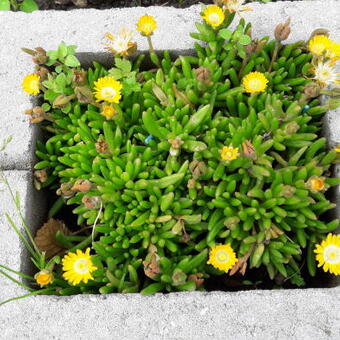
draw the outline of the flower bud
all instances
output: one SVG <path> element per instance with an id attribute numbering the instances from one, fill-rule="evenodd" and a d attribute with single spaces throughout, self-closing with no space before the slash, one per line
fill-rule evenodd
<path id="1" fill-rule="evenodd" d="M 196 75 L 196 79 L 203 84 L 208 85 L 212 84 L 211 83 L 211 79 L 210 81 L 211 74 L 210 70 L 206 67 L 200 67 L 194 70 L 194 71 Z"/>
<path id="2" fill-rule="evenodd" d="M 39 75 L 41 81 L 47 80 L 49 71 L 46 67 L 37 65 L 36 64 L 35 69 L 36 71 L 34 72 L 38 75 Z"/>
<path id="3" fill-rule="evenodd" d="M 294 121 L 290 122 L 284 127 L 284 130 L 287 135 L 291 135 L 295 133 L 299 130 L 300 127 L 298 123 Z"/>
<path id="4" fill-rule="evenodd" d="M 312 39 L 315 36 L 319 35 L 323 35 L 327 37 L 329 37 L 329 30 L 321 28 L 317 28 L 319 29 L 315 29 L 311 34 L 308 40 L 308 41 Z"/>
<path id="5" fill-rule="evenodd" d="M 173 286 L 178 286 L 182 285 L 186 282 L 187 276 L 181 269 L 176 268 L 174 271 L 172 276 Z"/>
<path id="6" fill-rule="evenodd" d="M 170 151 L 169 151 L 171 156 L 177 156 L 179 153 L 179 149 L 180 151 L 181 146 L 184 142 L 182 141 L 180 137 L 176 137 L 175 139 L 169 139 L 168 141 L 171 145 Z"/>
<path id="7" fill-rule="evenodd" d="M 231 230 L 235 229 L 235 228 L 240 221 L 241 220 L 237 217 L 228 217 L 224 222 L 224 224 L 227 228 Z"/>
<path id="8" fill-rule="evenodd" d="M 150 278 L 152 279 L 154 278 L 161 272 L 159 264 L 159 258 L 156 253 L 155 251 L 151 251 L 146 257 L 144 261 L 143 260 L 144 271 L 145 275 Z"/>
<path id="9" fill-rule="evenodd" d="M 306 85 L 303 91 L 304 95 L 308 98 L 314 98 L 319 96 L 320 95 L 321 87 L 317 82 L 311 82 Z"/>
<path id="10" fill-rule="evenodd" d="M 193 175 L 194 180 L 195 179 L 199 179 L 198 178 L 206 173 L 207 168 L 204 162 L 199 161 L 195 160 L 194 160 L 189 164 L 189 168 Z"/>
<path id="11" fill-rule="evenodd" d="M 48 175 L 46 170 L 44 169 L 40 169 L 42 170 L 35 170 L 34 173 L 34 177 L 41 183 L 45 183 L 47 181 Z"/>
<path id="12" fill-rule="evenodd" d="M 250 141 L 248 140 L 246 140 L 246 141 L 242 143 L 243 153 L 245 156 L 251 159 L 256 160 L 257 158 L 256 151 L 254 147 Z"/>
<path id="13" fill-rule="evenodd" d="M 47 58 L 46 52 L 43 48 L 39 47 L 37 47 L 36 49 L 35 47 L 35 52 L 32 59 L 34 63 L 38 64 L 38 65 L 46 63 L 48 60 L 48 56 Z"/>
<path id="14" fill-rule="evenodd" d="M 75 86 L 81 86 L 86 84 L 87 80 L 87 73 L 86 71 L 82 69 L 78 70 L 79 69 L 74 69 L 73 72 L 72 77 L 72 81 Z"/>
<path id="15" fill-rule="evenodd" d="M 92 187 L 92 183 L 88 180 L 84 179 L 80 179 L 76 181 L 72 188 L 73 191 L 78 192 L 86 192 L 90 191 Z"/>
<path id="16" fill-rule="evenodd" d="M 53 104 L 53 108 L 60 108 L 64 107 L 68 104 L 69 104 L 72 99 L 74 99 L 74 95 L 67 96 L 63 94 L 61 95 L 60 95 L 54 100 Z"/>
<path id="17" fill-rule="evenodd" d="M 280 194 L 284 197 L 291 197 L 295 194 L 296 188 L 292 186 L 288 185 L 284 185 L 284 186 Z"/>
<path id="18" fill-rule="evenodd" d="M 203 275 L 202 273 L 195 273 L 197 274 L 192 274 L 188 276 L 188 280 L 194 282 L 196 286 L 196 288 L 200 287 L 204 284 L 204 280 Z"/>
<path id="19" fill-rule="evenodd" d="M 320 191 L 324 191 L 329 187 L 325 182 L 325 178 L 323 177 L 313 176 L 311 177 L 310 177 L 306 184 L 306 186 L 312 191 L 310 192 L 316 193 Z"/>
<path id="20" fill-rule="evenodd" d="M 65 182 L 67 183 L 62 183 L 59 189 L 56 191 L 57 195 L 62 196 L 66 198 L 70 198 L 71 197 L 76 193 L 72 190 L 73 184 L 69 182 Z"/>
<path id="21" fill-rule="evenodd" d="M 84 195 L 82 199 L 82 202 L 87 209 L 94 209 L 98 208 L 101 201 L 101 198 L 98 196 L 90 196 Z"/>
<path id="22" fill-rule="evenodd" d="M 98 153 L 102 153 L 104 154 L 109 152 L 109 147 L 106 141 L 102 139 L 100 139 L 96 142 L 95 146 L 96 150 Z"/>
<path id="23" fill-rule="evenodd" d="M 45 120 L 46 118 L 46 113 L 43 108 L 38 106 L 31 109 L 29 109 L 24 112 L 26 114 L 31 116 L 30 118 L 30 122 L 36 124 L 41 122 Z"/>
<path id="24" fill-rule="evenodd" d="M 288 38 L 291 31 L 290 24 L 291 19 L 289 18 L 288 18 L 285 23 L 278 24 L 275 29 L 274 34 L 276 40 L 278 41 L 282 41 L 287 39 Z"/>
<path id="25" fill-rule="evenodd" d="M 93 94 L 90 88 L 83 86 L 79 86 L 75 88 L 75 94 L 80 103 L 87 104 L 89 104 L 93 102 Z"/>
<path id="26" fill-rule="evenodd" d="M 189 189 L 194 189 L 196 185 L 196 180 L 193 178 L 192 178 L 188 180 L 187 187 Z"/>

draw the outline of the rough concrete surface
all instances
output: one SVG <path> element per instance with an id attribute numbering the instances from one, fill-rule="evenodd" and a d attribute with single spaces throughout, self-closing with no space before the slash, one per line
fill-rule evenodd
<path id="1" fill-rule="evenodd" d="M 27 267 L 29 255 L 23 247 L 17 235 L 10 225 L 5 215 L 8 214 L 23 233 L 23 228 L 17 211 L 15 205 L 5 184 L 1 179 L 1 176 L 8 181 L 14 195 L 19 194 L 21 210 L 28 225 L 34 230 L 42 223 L 46 208 L 40 192 L 37 192 L 32 185 L 32 177 L 30 171 L 4 171 L 0 173 L 0 260 L 0 264 L 16 270 L 27 272 Z M 17 286 L 0 275 L 0 302 L 15 295 L 25 293 L 21 289 L 17 289 Z M 1 315 L 0 317 L 0 330 L 1 328 Z M 21 261 L 24 257 L 27 261 Z"/>
<path id="2" fill-rule="evenodd" d="M 67 298 L 40 296 L 8 304 L 0 308 L 0 339 L 233 339 L 340 339 L 340 287 L 335 288 L 295 290 L 199 293 L 161 294 L 146 298 L 139 295 L 75 296 Z M 194 27 L 194 21 L 199 19 L 199 5 L 184 9 L 159 7 L 99 10 L 78 10 L 66 12 L 41 11 L 30 14 L 0 12 L 0 136 L 13 135 L 13 140 L 7 149 L 7 154 L 0 153 L 0 169 L 16 169 L 16 171 L 4 171 L 14 189 L 20 191 L 25 215 L 33 230 L 40 223 L 43 200 L 32 190 L 30 169 L 33 163 L 33 142 L 37 136 L 22 112 L 31 106 L 30 98 L 21 91 L 21 78 L 32 70 L 31 58 L 18 50 L 23 46 L 31 48 L 41 46 L 47 49 L 54 49 L 62 39 L 68 44 L 77 44 L 83 60 L 102 51 L 101 38 L 106 31 L 116 32 L 120 26 L 133 27 L 139 16 L 147 13 L 155 16 L 159 27 L 152 38 L 156 49 L 170 49 L 182 54 L 192 48 L 193 41 L 188 34 Z M 330 29 L 332 38 L 340 41 L 339 1 L 283 2 L 264 4 L 251 4 L 255 11 L 242 14 L 254 24 L 253 36 L 271 35 L 276 24 L 284 21 L 288 16 L 292 17 L 292 31 L 289 42 L 307 38 L 313 29 L 323 27 Z M 14 215 L 13 203 L 9 201 L 7 192 L 0 192 L 0 226 L 2 231 L 0 239 L 0 263 L 16 269 L 24 268 L 20 258 L 27 259 L 14 232 L 2 216 L 8 210 Z M 325 121 L 330 146 L 340 142 L 340 112 L 329 112 Z M 0 276 L 0 301 L 25 292 Z M 140 49 L 147 49 L 146 40 L 135 34 Z M 337 199 L 339 203 L 340 191 L 337 187 Z M 108 55 L 101 54 L 104 60 Z"/>
<path id="3" fill-rule="evenodd" d="M 0 69 L 0 109 L 1 115 L 0 136 L 13 135 L 13 142 L 8 146 L 7 153 L 0 156 L 0 169 L 27 169 L 31 166 L 33 154 L 31 145 L 34 138 L 32 129 L 22 111 L 32 106 L 30 97 L 23 93 L 21 89 L 21 80 L 28 73 L 32 72 L 33 65 L 29 56 L 20 51 L 21 47 L 33 48 L 37 46 L 41 46 L 48 50 L 56 48 L 60 41 L 78 45 L 78 51 L 82 53 L 103 53 L 102 37 L 108 31 L 117 32 L 120 27 L 126 26 L 132 29 L 140 16 L 146 13 L 155 16 L 158 23 L 158 27 L 153 36 L 154 47 L 159 50 L 170 49 L 182 53 L 192 48 L 194 40 L 189 36 L 189 32 L 194 31 L 194 22 L 199 19 L 200 5 L 184 9 L 161 7 L 112 9 L 108 10 L 82 9 L 71 11 L 39 11 L 31 14 L 21 13 L 0 12 L 0 54 L 1 58 Z M 253 34 L 255 38 L 265 35 L 273 36 L 273 31 L 276 25 L 290 17 L 292 18 L 292 32 L 287 42 L 307 39 L 314 28 L 323 27 L 330 29 L 332 38 L 339 40 L 340 34 L 340 2 L 329 0 L 325 1 L 278 2 L 265 4 L 252 3 L 253 12 L 244 12 L 243 17 L 253 23 Z M 340 115 L 335 113 L 329 115 L 330 122 L 338 127 L 330 135 L 332 144 L 340 141 Z M 140 50 L 147 50 L 146 39 L 136 33 L 135 37 Z"/>
<path id="4" fill-rule="evenodd" d="M 218 292 L 210 293 L 177 293 L 165 295 L 160 294 L 150 297 L 143 297 L 137 294 L 130 295 L 114 294 L 106 296 L 75 296 L 67 298 L 47 297 L 41 296 L 6 305 L 1 310 L 0 338 L 5 339 L 122 339 L 134 340 L 138 339 L 169 340 L 208 339 L 239 340 L 257 339 L 262 340 L 285 340 L 292 339 L 307 340 L 340 339 L 340 295 L 339 288 L 325 290 L 254 291 L 231 293 Z"/>

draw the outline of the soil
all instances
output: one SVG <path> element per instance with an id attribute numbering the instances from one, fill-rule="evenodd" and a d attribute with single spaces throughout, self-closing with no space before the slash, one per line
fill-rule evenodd
<path id="1" fill-rule="evenodd" d="M 170 6 L 178 8 L 183 8 L 188 7 L 192 5 L 199 4 L 212 4 L 214 0 L 35 0 L 41 10 L 47 10 L 51 9 L 56 10 L 70 10 L 78 8 L 87 8 L 106 9 L 111 8 L 134 7 L 138 6 L 147 7 L 156 5 L 161 6 Z M 278 0 L 262 0 L 262 2 L 276 1 Z M 249 0 L 245 2 L 252 2 L 257 0 Z M 295 1 L 293 0 L 280 0 L 283 1 Z M 256 1 L 261 2 L 261 0 Z"/>
<path id="2" fill-rule="evenodd" d="M 128 7 L 134 7 L 139 6 L 146 7 L 155 5 L 164 6 L 171 6 L 175 7 L 180 8 L 188 7 L 192 5 L 202 3 L 211 4 L 213 0 L 36 0 L 40 10 L 54 9 L 57 10 L 69 10 L 79 8 L 93 8 L 102 9 Z"/>

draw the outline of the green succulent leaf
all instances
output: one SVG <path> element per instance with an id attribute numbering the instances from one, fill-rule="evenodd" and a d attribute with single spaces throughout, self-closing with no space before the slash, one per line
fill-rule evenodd
<path id="1" fill-rule="evenodd" d="M 37 4 L 34 0 L 25 0 L 19 5 L 19 9 L 24 12 L 29 13 L 30 13 L 34 11 L 39 10 L 39 8 Z"/>

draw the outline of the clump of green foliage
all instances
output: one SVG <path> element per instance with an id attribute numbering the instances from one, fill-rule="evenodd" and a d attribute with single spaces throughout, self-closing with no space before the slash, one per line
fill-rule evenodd
<path id="1" fill-rule="evenodd" d="M 33 0 L 18 0 L 20 1 L 14 0 L 0 0 L 0 11 L 8 11 L 12 9 L 14 11 L 20 11 L 28 13 L 35 11 L 39 9 L 37 3 Z"/>
<path id="2" fill-rule="evenodd" d="M 313 251 L 315 245 L 338 226 L 338 220 L 326 221 L 321 217 L 334 206 L 325 195 L 326 190 L 340 182 L 339 178 L 330 178 L 332 165 L 337 159 L 336 150 L 327 151 L 325 138 L 321 137 L 321 119 L 334 101 L 321 105 L 317 97 L 320 92 L 317 84 L 312 79 L 312 57 L 303 41 L 285 45 L 267 37 L 257 40 L 250 37 L 251 26 L 241 19 L 234 31 L 227 29 L 236 14 L 229 14 L 217 30 L 204 23 L 196 23 L 198 32 L 191 36 L 202 43 L 194 43 L 195 53 L 191 56 L 172 57 L 167 50 L 159 56 L 150 51 L 155 66 L 141 67 L 145 55 L 140 55 L 132 61 L 115 57 L 115 67 L 108 69 L 96 62 L 88 70 L 83 70 L 75 56 L 75 48 L 62 43 L 56 51 L 49 51 L 37 71 L 45 74 L 40 97 L 44 102 L 39 111 L 29 112 L 35 120 L 38 112 L 41 126 L 49 135 L 45 142 L 37 141 L 36 156 L 42 160 L 35 164 L 37 189 L 48 187 L 61 195 L 48 214 L 53 217 L 64 204 L 72 206 L 80 227 L 91 227 L 90 232 L 71 237 L 58 232 L 55 239 L 67 250 L 84 249 L 90 245 L 96 270 L 91 281 L 71 287 L 63 278 L 57 264 L 54 276 L 59 278 L 50 285 L 57 294 L 132 292 L 150 293 L 204 289 L 204 279 L 225 274 L 207 263 L 210 248 L 220 244 L 230 244 L 239 259 L 230 274 L 240 272 L 246 276 L 249 268 L 265 268 L 270 279 L 283 278 L 299 286 L 305 285 L 300 269 L 306 265 L 311 276 L 317 273 Z M 115 106 L 116 113 L 111 120 L 102 114 L 103 106 L 97 103 L 93 94 L 96 80 L 110 75 L 123 84 L 121 102 Z M 242 84 L 243 77 L 255 71 L 263 74 L 268 81 L 267 88 L 261 93 L 248 94 Z M 221 153 L 224 147 L 237 148 L 239 154 L 234 159 L 222 160 Z"/>

